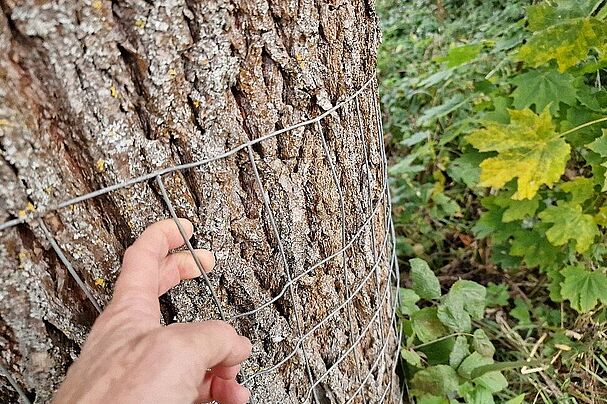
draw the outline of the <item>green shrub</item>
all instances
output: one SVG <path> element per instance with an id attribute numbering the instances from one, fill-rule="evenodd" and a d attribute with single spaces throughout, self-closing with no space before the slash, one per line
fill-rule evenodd
<path id="1" fill-rule="evenodd" d="M 523 402 L 522 392 L 547 402 L 585 401 L 596 395 L 603 396 L 607 390 L 606 329 L 607 284 L 605 234 L 607 226 L 607 94 L 603 86 L 607 64 L 607 4 L 603 1 L 562 0 L 538 2 L 405 0 L 380 3 L 384 27 L 384 41 L 379 57 L 382 99 L 386 113 L 385 127 L 391 154 L 391 175 L 398 254 L 405 268 L 411 268 L 411 287 L 401 289 L 400 317 L 405 337 L 402 350 L 411 395 L 420 403 L 464 402 L 468 403 Z M 472 314 L 466 304 L 475 293 L 468 291 L 462 303 L 455 293 L 463 284 L 483 288 L 482 308 Z M 474 356 L 493 377 L 486 384 L 475 379 L 483 375 L 462 369 L 461 359 Z M 415 269 L 422 261 L 406 262 L 411 256 L 425 259 L 435 271 Z M 506 391 L 505 379 L 490 372 L 515 368 L 504 373 L 511 385 Z M 481 332 L 486 338 L 486 346 L 477 342 Z M 423 273 L 425 282 L 415 280 Z"/>

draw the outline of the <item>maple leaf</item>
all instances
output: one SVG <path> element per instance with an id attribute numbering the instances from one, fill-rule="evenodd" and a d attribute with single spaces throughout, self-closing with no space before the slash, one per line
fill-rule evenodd
<path id="1" fill-rule="evenodd" d="M 550 187 L 560 179 L 570 155 L 570 146 L 556 133 L 549 111 L 545 109 L 539 116 L 529 109 L 522 110 L 509 110 L 511 120 L 509 124 L 502 124 L 494 122 L 487 123 L 484 128 L 472 133 L 465 138 L 476 148 L 482 152 L 496 151 L 499 155 L 484 160 L 481 165 L 480 185 L 500 189 L 512 179 L 517 178 L 518 191 L 512 195 L 513 200 L 531 199 L 536 195 L 540 187 L 544 184 Z"/>
<path id="2" fill-rule="evenodd" d="M 599 155 L 603 160 L 607 155 L 607 130 L 603 129 L 603 132 L 601 136 L 590 143 L 586 145 L 586 147 Z M 607 161 L 600 161 L 596 168 L 593 165 L 593 173 L 595 170 L 600 170 L 595 176 L 599 178 L 601 177 L 600 172 L 607 168 Z M 602 192 L 607 191 L 607 178 L 606 176 L 602 186 Z"/>
<path id="3" fill-rule="evenodd" d="M 554 115 L 558 112 L 561 102 L 568 105 L 574 105 L 577 99 L 573 76 L 569 74 L 564 74 L 552 69 L 543 71 L 537 70 L 532 70 L 519 75 L 511 81 L 517 87 L 512 94 L 514 100 L 513 104 L 517 109 L 521 109 L 535 105 L 535 111 L 543 111 L 546 106 L 550 105 L 549 109 Z"/>
<path id="4" fill-rule="evenodd" d="M 590 178 L 579 177 L 564 183 L 559 186 L 564 191 L 572 195 L 571 201 L 574 203 L 582 203 L 591 198 L 595 195 L 594 186 L 594 180 Z"/>
<path id="5" fill-rule="evenodd" d="M 558 254 L 560 252 L 546 238 L 543 233 L 532 230 L 521 230 L 514 235 L 511 245 L 510 255 L 520 257 L 522 257 L 525 263 L 529 268 L 538 267 L 543 268 L 554 264 L 560 258 Z"/>
<path id="6" fill-rule="evenodd" d="M 586 59 L 591 48 L 596 50 L 600 56 L 607 52 L 607 24 L 595 18 L 578 18 L 569 20 L 534 33 L 527 43 L 521 47 L 515 59 L 534 67 L 545 65 L 555 59 L 560 71 L 563 72 Z"/>
<path id="7" fill-rule="evenodd" d="M 528 7 L 527 12 L 528 29 L 531 31 L 538 31 L 570 19 L 580 17 L 584 17 L 590 14 L 594 5 L 589 2 L 574 0 L 558 0 L 554 6 L 546 4 L 533 5 Z"/>
<path id="8" fill-rule="evenodd" d="M 578 204 L 563 202 L 556 206 L 550 206 L 539 214 L 539 218 L 544 222 L 553 224 L 551 228 L 546 231 L 546 236 L 549 242 L 557 247 L 565 244 L 570 240 L 576 240 L 576 250 L 581 253 L 585 252 L 593 243 L 595 238 L 599 233 L 598 228 L 592 216 L 582 212 L 582 207 Z"/>
<path id="9" fill-rule="evenodd" d="M 590 143 L 586 146 L 591 150 L 598 154 L 602 157 L 607 157 L 607 132 L 604 128 L 603 130 L 603 134 L 598 138 L 591 143 Z"/>
<path id="10" fill-rule="evenodd" d="M 578 266 L 564 268 L 560 273 L 564 276 L 564 280 L 561 284 L 561 296 L 571 302 L 571 306 L 580 313 L 591 311 L 599 301 L 607 305 L 607 276 L 603 273 L 597 270 L 591 271 Z"/>

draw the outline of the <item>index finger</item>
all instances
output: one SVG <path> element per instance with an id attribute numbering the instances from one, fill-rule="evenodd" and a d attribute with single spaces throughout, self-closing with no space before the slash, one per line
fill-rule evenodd
<path id="1" fill-rule="evenodd" d="M 113 300 L 118 303 L 128 300 L 137 302 L 140 309 L 149 310 L 154 314 L 160 316 L 158 294 L 160 284 L 162 264 L 171 249 L 176 248 L 184 244 L 184 239 L 180 232 L 175 220 L 170 219 L 157 222 L 148 227 L 125 252 L 120 275 L 117 281 Z M 185 232 L 186 237 L 190 238 L 193 232 L 193 225 L 188 219 L 178 219 Z"/>
<path id="2" fill-rule="evenodd" d="M 252 345 L 248 338 L 238 335 L 235 329 L 224 321 L 212 320 L 196 323 L 174 323 L 164 328 L 166 332 L 173 333 L 178 337 L 173 340 L 183 342 L 180 346 L 184 353 L 188 358 L 193 360 L 201 374 L 207 370 L 218 366 L 229 367 L 237 365 L 247 359 L 251 354 Z"/>

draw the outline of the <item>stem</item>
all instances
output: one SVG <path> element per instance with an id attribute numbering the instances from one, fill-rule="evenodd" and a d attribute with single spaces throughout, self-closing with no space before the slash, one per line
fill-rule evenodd
<path id="1" fill-rule="evenodd" d="M 568 130 L 558 135 L 560 136 L 558 137 L 565 136 L 576 131 L 595 124 L 607 121 L 607 117 L 604 117 L 593 121 L 587 122 L 583 124 Z"/>

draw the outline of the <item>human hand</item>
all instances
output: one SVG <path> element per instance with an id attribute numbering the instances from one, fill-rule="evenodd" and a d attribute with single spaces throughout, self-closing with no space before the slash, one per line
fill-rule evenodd
<path id="1" fill-rule="evenodd" d="M 55 403 L 185 403 L 217 401 L 223 404 L 241 404 L 248 401 L 250 392 L 236 382 L 235 378 L 240 368 L 240 363 L 250 356 L 252 343 L 246 338 L 238 335 L 233 327 L 222 321 L 208 321 L 196 323 L 178 323 L 163 327 L 160 323 L 160 307 L 158 297 L 183 280 L 201 275 L 189 250 L 169 254 L 169 250 L 183 245 L 183 239 L 174 221 L 165 219 L 148 227 L 125 253 L 120 276 L 117 281 L 113 299 L 96 321 L 84 345 L 80 356 L 71 367 L 55 398 Z M 207 272 L 212 270 L 215 263 L 213 254 L 205 250 L 196 250 L 197 256 Z M 190 238 L 193 232 L 193 225 L 186 219 L 179 220 Z"/>

